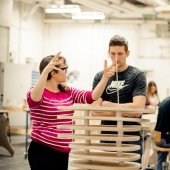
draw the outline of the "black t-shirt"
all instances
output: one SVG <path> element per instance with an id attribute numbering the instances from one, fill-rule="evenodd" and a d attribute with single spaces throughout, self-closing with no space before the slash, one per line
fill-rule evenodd
<path id="1" fill-rule="evenodd" d="M 170 143 L 170 124 L 169 126 L 170 120 L 170 97 L 168 97 L 166 98 L 161 102 L 159 106 L 157 120 L 155 128 L 156 131 L 160 131 L 162 136 L 161 137 L 167 140 L 165 141 L 168 143 Z"/>
<path id="2" fill-rule="evenodd" d="M 102 95 L 102 99 L 105 101 L 109 101 L 114 103 L 118 103 L 118 100 L 117 95 L 119 94 L 119 103 L 130 103 L 133 101 L 133 97 L 138 96 L 146 96 L 146 87 L 147 89 L 146 77 L 144 73 L 145 72 L 143 72 L 137 68 L 132 66 L 128 66 L 128 67 L 125 71 L 121 72 L 118 73 L 118 80 L 117 82 L 116 75 L 116 74 L 111 77 L 108 81 L 107 85 Z M 101 79 L 103 74 L 103 71 L 100 72 L 95 75 L 95 77 L 93 83 L 93 89 L 94 89 Z M 107 125 L 112 124 L 110 125 L 115 125 L 116 123 L 116 121 L 104 121 L 103 119 L 102 124 Z M 133 125 L 137 124 L 138 123 L 132 122 L 124 122 L 124 124 Z M 119 90 L 119 93 L 116 91 Z"/>

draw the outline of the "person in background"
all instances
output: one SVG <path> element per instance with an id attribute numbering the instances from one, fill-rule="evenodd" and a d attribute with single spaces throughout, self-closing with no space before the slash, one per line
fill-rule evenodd
<path id="1" fill-rule="evenodd" d="M 156 109 L 159 105 L 160 104 L 160 100 L 157 87 L 156 83 L 154 81 L 150 81 L 148 84 L 147 90 L 146 103 L 146 107 L 152 109 L 156 110 Z"/>
<path id="2" fill-rule="evenodd" d="M 166 97 L 160 104 L 158 110 L 157 123 L 156 121 L 155 131 L 161 132 L 161 140 L 160 142 L 156 142 L 156 146 L 157 145 L 160 147 L 166 148 L 170 148 L 170 128 L 169 124 L 170 120 L 170 97 Z M 168 153 L 169 152 L 160 152 L 160 151 L 156 154 L 158 155 L 157 160 L 157 170 L 163 170 L 162 165 L 163 162 L 166 162 L 167 157 Z"/>
<path id="3" fill-rule="evenodd" d="M 111 60 L 117 71 L 108 81 L 107 85 L 102 95 L 102 100 L 100 100 L 94 103 L 94 104 L 98 104 L 102 106 L 109 106 L 139 108 L 143 108 L 145 107 L 146 97 L 146 87 L 147 89 L 146 78 L 144 72 L 133 66 L 127 64 L 127 59 L 130 53 L 127 40 L 123 37 L 118 35 L 115 35 L 114 37 L 110 39 L 108 51 Z M 94 78 L 93 85 L 93 90 L 96 87 L 102 78 L 104 73 L 105 72 L 101 71 L 96 74 Z M 136 118 L 140 118 L 142 114 L 143 113 L 136 113 L 124 112 L 123 115 L 125 117 Z M 115 116 L 115 112 L 106 112 L 108 113 L 102 112 L 95 112 L 91 115 L 98 116 L 96 115 L 105 116 Z M 101 123 L 103 125 L 116 125 L 117 121 L 110 121 L 102 120 Z M 128 142 L 126 143 L 136 144 L 142 146 L 142 140 L 138 140 L 140 141 Z M 139 135 L 141 136 L 140 132 L 135 132 L 129 133 L 131 132 L 125 132 L 125 134 L 134 135 Z M 124 124 L 129 125 L 136 125 L 139 123 L 133 122 L 124 122 Z M 113 134 L 113 132 L 105 131 L 102 132 L 102 134 Z M 136 152 L 142 156 L 142 149 L 141 149 Z M 136 161 L 141 164 L 141 159 L 140 159 Z M 103 142 L 107 142 L 108 143 L 110 141 L 101 141 Z M 119 98 L 118 95 L 117 90 L 119 93 Z"/>
<path id="4" fill-rule="evenodd" d="M 100 97 L 106 85 L 108 80 L 112 75 L 115 71 L 113 66 L 107 66 L 107 62 L 105 60 L 104 73 L 100 82 L 93 91 L 89 91 L 79 90 L 75 88 L 69 87 L 65 84 L 66 80 L 66 75 L 68 67 L 67 63 L 65 58 L 61 56 L 61 52 L 56 55 L 53 55 L 43 58 L 40 64 L 39 68 L 40 72 L 40 76 L 36 85 L 28 91 L 27 96 L 27 101 L 30 111 L 31 118 L 32 122 L 31 142 L 28 151 L 28 159 L 31 170 L 68 170 L 68 162 L 70 149 L 68 144 L 73 140 L 69 139 L 64 139 L 59 137 L 60 133 L 69 134 L 73 132 L 68 129 L 59 129 L 58 125 L 68 125 L 72 124 L 72 120 L 68 119 L 60 119 L 56 117 L 59 115 L 74 115 L 72 110 L 67 111 L 59 110 L 58 111 L 57 106 L 69 106 L 75 103 L 91 103 L 96 100 Z"/>

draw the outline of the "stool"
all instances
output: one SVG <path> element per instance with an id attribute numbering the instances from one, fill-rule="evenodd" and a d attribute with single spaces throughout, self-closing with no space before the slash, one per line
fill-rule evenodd
<path id="1" fill-rule="evenodd" d="M 14 151 L 11 145 L 8 140 L 7 135 L 6 126 L 8 122 L 8 120 L 5 114 L 6 113 L 2 113 L 1 111 L 0 118 L 0 146 L 1 146 L 7 149 L 11 155 L 12 157 L 14 153 Z"/>
<path id="2" fill-rule="evenodd" d="M 155 144 L 153 144 L 153 147 L 154 151 L 159 152 L 168 152 L 168 154 L 169 156 L 168 155 L 170 161 L 170 148 L 164 148 L 160 147 Z M 162 165 L 163 170 L 168 170 L 169 165 L 168 162 L 163 162 Z"/>

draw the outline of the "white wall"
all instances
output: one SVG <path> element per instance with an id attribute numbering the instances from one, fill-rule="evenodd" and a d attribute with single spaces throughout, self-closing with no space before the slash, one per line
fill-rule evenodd
<path id="1" fill-rule="evenodd" d="M 139 59 L 139 63 L 144 70 L 148 70 L 152 71 L 148 74 L 147 79 L 148 81 L 153 80 L 155 81 L 158 87 L 158 92 L 160 96 L 161 100 L 165 98 L 166 96 L 170 96 L 170 78 L 169 80 L 170 74 L 170 59 L 159 59 L 155 58 L 151 59 L 151 58 L 149 59 Z"/>
<path id="2" fill-rule="evenodd" d="M 6 26 L 6 27 L 10 26 L 11 22 L 12 9 L 13 5 L 13 0 L 0 0 L 0 12 L 1 10 L 0 15 L 0 25 Z"/>
<path id="3" fill-rule="evenodd" d="M 167 37 L 163 38 L 159 37 L 157 33 L 158 29 L 157 31 L 156 25 L 143 24 L 140 28 L 139 33 L 140 31 L 139 44 L 140 48 L 139 55 L 138 64 L 141 69 L 149 71 L 147 75 L 147 79 L 148 81 L 153 80 L 155 81 L 158 87 L 158 90 L 161 100 L 170 95 L 170 78 L 169 80 L 170 74 L 170 38 L 168 38 L 169 34 L 170 36 L 170 31 L 166 33 Z M 162 25 L 165 26 L 166 28 L 166 25 Z"/>
<path id="4" fill-rule="evenodd" d="M 113 35 L 118 34 L 126 37 L 129 42 L 129 48 L 131 52 L 128 59 L 128 63 L 137 67 L 145 71 L 152 71 L 147 76 L 148 81 L 152 80 L 156 81 L 161 99 L 165 98 L 168 95 L 170 95 L 170 79 L 168 79 L 170 72 L 170 46 L 170 39 L 161 38 L 157 36 L 156 31 L 156 25 L 151 24 L 133 25 L 125 25 L 101 24 L 97 23 L 91 24 L 79 23 L 70 23 L 64 24 L 59 23 L 57 24 L 46 24 L 45 26 L 44 51 L 44 55 L 53 54 L 61 50 L 68 60 L 70 70 L 77 70 L 80 72 L 80 76 L 76 84 L 74 84 L 76 87 L 86 89 L 91 89 L 93 78 L 96 72 L 103 68 L 103 60 L 107 57 L 108 44 L 109 40 Z"/>
<path id="5" fill-rule="evenodd" d="M 0 55 L 0 62 L 6 62 L 8 61 L 9 53 L 9 27 L 1 26 L 0 27 L 0 48 L 1 46 Z"/>
<path id="6" fill-rule="evenodd" d="M 0 0 L 0 48 L 1 46 L 0 55 L 0 62 L 7 62 L 8 60 L 9 52 L 8 54 L 9 48 L 9 29 L 11 22 L 11 17 L 13 4 L 13 0 Z"/>
<path id="7" fill-rule="evenodd" d="M 136 25 L 129 26 L 125 25 L 100 24 L 96 23 L 92 24 L 78 23 L 80 24 L 71 23 L 63 24 L 60 23 L 56 24 L 45 24 L 44 45 L 44 55 L 54 54 L 59 51 L 62 51 L 64 56 L 67 58 L 69 66 L 69 70 L 79 70 L 80 74 L 76 87 L 84 89 L 92 89 L 92 81 L 95 73 L 103 69 L 104 59 L 107 58 L 108 45 L 110 38 L 116 34 L 119 34 L 126 37 L 129 42 L 129 47 L 131 51 L 131 54 L 128 60 L 129 64 L 136 64 L 136 56 L 138 56 L 138 43 L 136 43 L 138 36 L 138 26 Z"/>
<path id="8" fill-rule="evenodd" d="M 170 95 L 170 67 L 169 69 L 170 61 L 170 53 L 169 49 L 170 39 L 160 38 L 155 34 L 155 25 L 144 24 L 140 25 L 130 24 L 132 25 L 123 24 L 115 25 L 117 24 L 104 23 L 106 24 L 98 23 L 66 23 L 44 24 L 43 19 L 43 11 L 39 8 L 31 18 L 25 20 L 25 16 L 27 16 L 32 8 L 31 6 L 15 1 L 13 11 L 12 23 L 10 28 L 9 51 L 11 54 L 11 58 L 14 63 L 20 63 L 24 64 L 28 57 L 32 58 L 34 62 L 39 63 L 42 57 L 62 51 L 63 55 L 67 58 L 69 66 L 69 70 L 75 70 L 79 71 L 79 79 L 74 85 L 75 87 L 83 89 L 91 89 L 92 85 L 92 81 L 95 73 L 103 69 L 103 64 L 104 60 L 107 56 L 107 54 L 109 39 L 116 34 L 119 34 L 126 37 L 129 42 L 129 47 L 131 52 L 128 59 L 128 63 L 144 70 L 151 70 L 150 74 L 147 74 L 147 79 L 156 81 L 161 99 L 165 98 L 168 95 Z"/>
<path id="9" fill-rule="evenodd" d="M 170 51 L 168 51 L 168 46 L 165 50 L 166 45 L 170 44 L 170 39 L 158 38 L 155 32 L 156 28 L 154 24 L 144 24 L 140 25 L 134 24 L 129 25 L 125 24 L 95 23 L 63 23 L 43 24 L 43 13 L 41 9 L 38 9 L 33 16 L 29 18 L 29 20 L 24 20 L 25 16 L 29 14 L 31 6 L 16 2 L 14 3 L 13 20 L 10 30 L 10 50 L 15 63 L 25 63 L 27 57 L 31 57 L 35 62 L 39 63 L 42 57 L 62 51 L 63 55 L 67 58 L 69 66 L 69 71 L 76 70 L 80 72 L 78 81 L 74 84 L 77 88 L 86 89 L 91 89 L 93 78 L 96 72 L 103 69 L 103 60 L 107 57 L 108 43 L 110 38 L 116 34 L 119 34 L 126 37 L 129 42 L 129 48 L 131 52 L 127 62 L 130 64 L 136 66 L 144 70 L 151 70 L 153 74 L 146 78 L 149 80 L 155 80 L 158 85 L 161 98 L 167 97 L 170 83 L 167 78 L 163 83 L 160 81 L 165 74 L 169 74 L 169 57 Z M 158 67 L 162 72 L 157 73 Z M 165 55 L 167 59 L 162 59 Z"/>
<path id="10" fill-rule="evenodd" d="M 39 61 L 42 57 L 43 34 L 44 25 L 43 22 L 43 14 L 41 9 L 39 8 L 34 14 L 27 18 L 28 17 L 33 7 L 23 3 L 16 2 L 14 3 L 13 12 L 13 18 L 12 23 L 10 29 L 10 52 L 12 55 L 12 59 L 14 63 L 22 63 L 22 64 L 26 62 L 26 58 L 32 58 L 34 63 L 35 62 L 39 62 Z"/>

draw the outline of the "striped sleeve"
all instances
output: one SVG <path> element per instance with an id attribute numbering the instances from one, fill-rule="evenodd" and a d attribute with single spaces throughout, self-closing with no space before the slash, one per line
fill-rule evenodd
<path id="1" fill-rule="evenodd" d="M 79 90 L 74 88 L 70 88 L 70 91 L 71 95 L 73 98 L 74 103 L 86 103 L 91 104 L 94 100 L 92 98 L 92 91 Z"/>
<path id="2" fill-rule="evenodd" d="M 30 108 L 39 107 L 39 106 L 42 102 L 42 100 L 41 100 L 37 102 L 38 101 L 33 101 L 31 97 L 31 89 L 30 89 L 27 94 L 27 103 L 29 107 Z"/>

